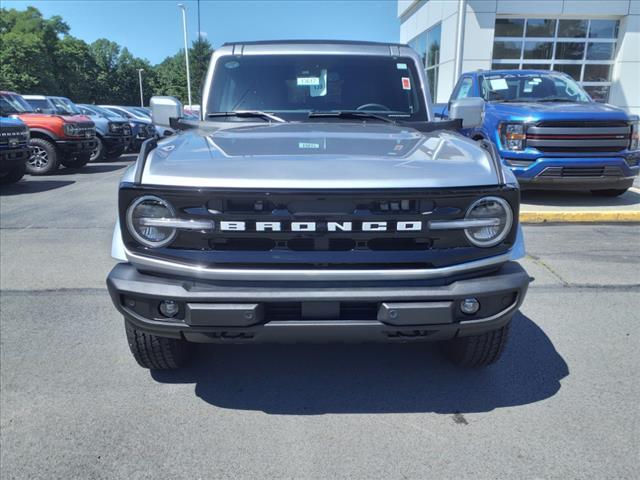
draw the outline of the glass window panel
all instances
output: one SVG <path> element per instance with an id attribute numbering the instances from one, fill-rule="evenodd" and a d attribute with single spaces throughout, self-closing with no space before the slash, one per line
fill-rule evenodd
<path id="1" fill-rule="evenodd" d="M 429 86 L 430 93 L 433 101 L 435 102 L 436 100 L 436 95 L 435 97 L 436 89 L 437 68 L 426 69 L 426 74 Z"/>
<path id="2" fill-rule="evenodd" d="M 491 69 L 494 70 L 515 70 L 519 69 L 519 64 L 517 63 L 502 64 L 496 63 L 492 63 Z"/>
<path id="3" fill-rule="evenodd" d="M 586 37 L 588 24 L 587 20 L 559 20 L 558 31 L 558 37 L 562 37 L 564 38 L 568 37 L 581 38 Z"/>
<path id="4" fill-rule="evenodd" d="M 585 65 L 584 77 L 583 81 L 588 82 L 596 82 L 600 81 L 607 82 L 611 80 L 611 65 L 591 65 L 587 64 L 589 65 Z"/>
<path id="5" fill-rule="evenodd" d="M 581 60 L 583 59 L 585 44 L 584 42 L 557 42 L 556 45 L 556 51 L 555 58 L 563 60 Z"/>
<path id="6" fill-rule="evenodd" d="M 526 41 L 524 48 L 524 59 L 552 59 L 553 43 L 551 42 L 532 42 Z"/>
<path id="7" fill-rule="evenodd" d="M 589 38 L 617 38 L 618 32 L 618 28 L 619 22 L 616 20 L 592 20 L 589 32 Z"/>
<path id="8" fill-rule="evenodd" d="M 518 59 L 520 58 L 522 43 L 521 41 L 495 41 L 493 49 L 493 59 Z"/>
<path id="9" fill-rule="evenodd" d="M 584 86 L 584 88 L 587 92 L 595 101 L 600 102 L 607 102 L 609 97 L 609 93 L 610 87 L 608 86 Z"/>
<path id="10" fill-rule="evenodd" d="M 565 73 L 572 77 L 575 81 L 580 81 L 581 72 L 582 66 L 577 64 L 559 64 L 555 63 L 554 70 L 556 71 Z"/>
<path id="11" fill-rule="evenodd" d="M 613 59 L 615 50 L 615 43 L 588 42 L 587 53 L 586 60 L 609 60 Z"/>
<path id="12" fill-rule="evenodd" d="M 549 70 L 551 69 L 551 65 L 546 63 L 544 64 L 528 64 L 524 63 L 522 66 L 522 70 Z"/>
<path id="13" fill-rule="evenodd" d="M 494 35 L 497 37 L 505 36 L 503 37 L 522 37 L 523 33 L 524 25 L 524 19 L 496 19 Z"/>
<path id="14" fill-rule="evenodd" d="M 439 24 L 428 32 L 426 53 L 427 57 L 427 67 L 439 64 L 440 53 L 441 33 L 441 25 Z"/>
<path id="15" fill-rule="evenodd" d="M 526 29 L 526 37 L 555 37 L 555 30 L 556 20 L 540 19 L 528 19 Z"/>

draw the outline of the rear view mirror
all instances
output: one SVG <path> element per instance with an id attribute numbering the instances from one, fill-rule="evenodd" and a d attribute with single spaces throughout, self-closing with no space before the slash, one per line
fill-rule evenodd
<path id="1" fill-rule="evenodd" d="M 150 104 L 152 112 L 151 117 L 154 124 L 170 128 L 172 124 L 171 118 L 178 119 L 183 117 L 183 105 L 177 98 L 169 96 L 155 96 L 150 99 Z"/>
<path id="2" fill-rule="evenodd" d="M 462 119 L 463 128 L 476 128 L 481 126 L 483 122 L 484 104 L 485 103 L 483 99 L 479 97 L 468 97 L 452 101 L 449 110 L 449 119 Z"/>

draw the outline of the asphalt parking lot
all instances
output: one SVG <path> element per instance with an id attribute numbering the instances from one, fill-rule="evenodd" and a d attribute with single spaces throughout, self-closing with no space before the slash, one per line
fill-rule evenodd
<path id="1" fill-rule="evenodd" d="M 639 224 L 525 225 L 528 256 L 522 263 L 536 279 L 514 324 L 507 351 L 499 363 L 483 371 L 455 369 L 440 357 L 433 345 L 206 346 L 199 348 L 194 366 L 177 373 L 151 373 L 138 367 L 128 351 L 122 321 L 111 304 L 103 281 L 114 262 L 109 255 L 118 180 L 132 156 L 122 161 L 91 165 L 80 171 L 61 170 L 58 175 L 26 180 L 0 191 L 0 382 L 0 473 L 2 478 L 282 478 L 311 479 L 340 478 L 640 478 L 640 374 L 640 256 L 638 252 Z"/>

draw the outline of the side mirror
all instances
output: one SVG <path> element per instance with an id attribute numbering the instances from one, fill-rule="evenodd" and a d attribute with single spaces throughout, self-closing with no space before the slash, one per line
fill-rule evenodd
<path id="1" fill-rule="evenodd" d="M 468 97 L 452 101 L 449 110 L 449 119 L 461 119 L 462 121 L 463 128 L 476 128 L 481 126 L 483 122 L 484 107 L 485 103 L 483 99 L 479 97 Z"/>
<path id="2" fill-rule="evenodd" d="M 169 96 L 153 96 L 150 101 L 151 111 L 152 109 L 151 117 L 154 124 L 170 128 L 172 123 L 171 118 L 177 119 L 183 117 L 183 105 L 177 98 Z"/>

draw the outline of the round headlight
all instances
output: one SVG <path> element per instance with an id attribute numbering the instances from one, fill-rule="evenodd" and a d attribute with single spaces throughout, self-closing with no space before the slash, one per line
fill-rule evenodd
<path id="1" fill-rule="evenodd" d="M 177 232 L 175 228 L 160 226 L 154 225 L 153 219 L 158 219 L 171 218 L 175 217 L 175 211 L 169 203 L 161 198 L 154 196 L 144 196 L 137 199 L 128 207 L 127 214 L 127 227 L 132 236 L 139 242 L 147 247 L 156 248 L 168 245 L 174 240 Z"/>
<path id="2" fill-rule="evenodd" d="M 465 233 L 468 240 L 474 245 L 480 247 L 491 247 L 500 243 L 508 234 L 513 223 L 513 215 L 512 210 L 508 202 L 501 198 L 497 197 L 485 197 L 474 202 L 468 210 L 465 218 L 468 220 L 478 220 L 483 221 L 484 225 L 466 228 Z"/>

